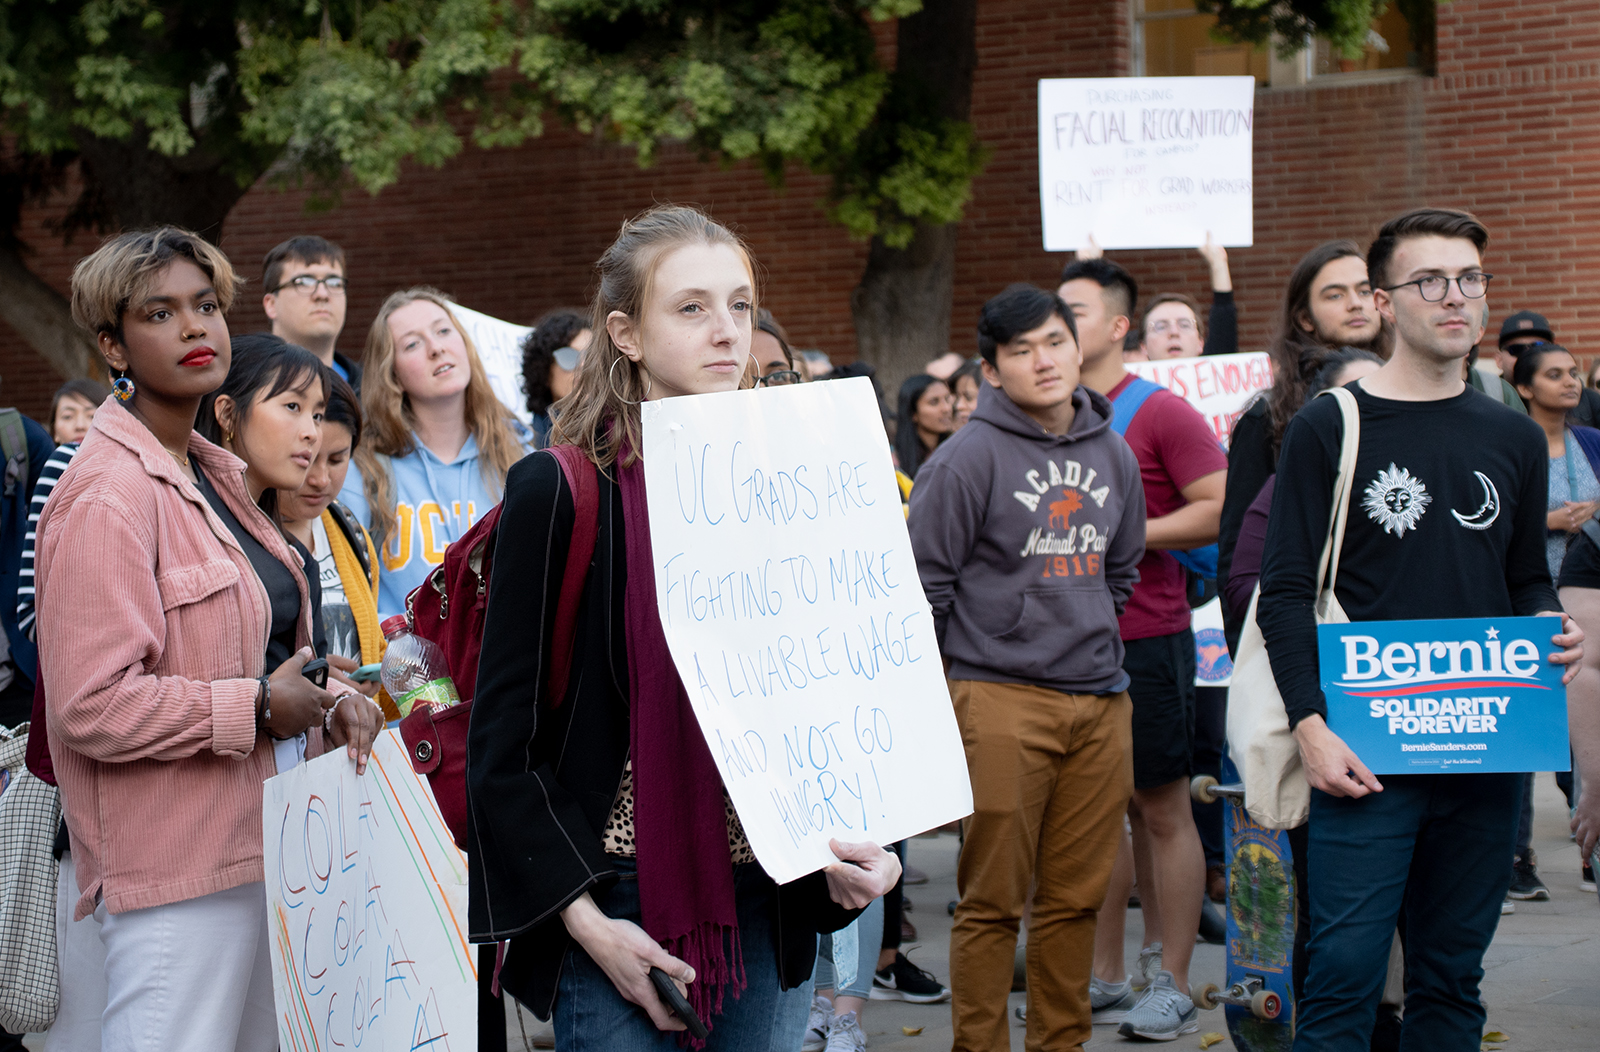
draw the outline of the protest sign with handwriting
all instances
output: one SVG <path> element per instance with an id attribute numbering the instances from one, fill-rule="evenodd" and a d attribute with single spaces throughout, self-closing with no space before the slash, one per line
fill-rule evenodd
<path id="1" fill-rule="evenodd" d="M 471 1052 L 477 1048 L 477 955 L 467 942 L 467 858 L 454 844 L 426 780 L 414 772 L 397 730 L 380 733 L 363 776 L 341 748 L 266 781 L 264 796 L 265 868 L 279 1046 L 288 1052 L 322 1052 L 339 1046 L 390 1052 L 419 1049 Z"/>
<path id="2" fill-rule="evenodd" d="M 1252 165 L 1254 77 L 1041 79 L 1038 94 L 1039 163 L 1044 246 L 1047 251 L 1068 251 L 1085 247 L 1091 234 L 1102 248 L 1168 248 L 1201 246 L 1209 232 L 1216 244 L 1232 247 L 1253 244 L 1253 176 Z"/>
<path id="3" fill-rule="evenodd" d="M 1185 400 L 1203 416 L 1221 446 L 1228 446 L 1233 426 L 1258 393 L 1272 386 L 1271 358 L 1264 351 L 1211 356 L 1161 359 L 1127 363 L 1128 370 L 1143 378 L 1162 385 Z"/>
<path id="4" fill-rule="evenodd" d="M 959 818 L 971 812 L 970 782 L 926 598 L 920 586 L 885 434 L 869 380 L 855 379 L 659 400 L 642 406 L 646 478 L 660 614 L 671 651 L 706 739 L 756 855 L 775 880 L 786 883 L 835 861 L 828 839 L 887 844 Z"/>

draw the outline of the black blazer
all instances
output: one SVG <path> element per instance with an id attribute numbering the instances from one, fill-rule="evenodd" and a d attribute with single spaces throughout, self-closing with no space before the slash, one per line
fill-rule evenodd
<path id="1" fill-rule="evenodd" d="M 575 516 L 574 498 L 553 455 L 533 453 L 514 465 L 508 474 L 489 587 L 488 605 L 468 742 L 469 935 L 474 942 L 512 941 L 501 975 L 501 985 L 544 1020 L 552 1012 L 562 960 L 571 942 L 559 913 L 584 892 L 618 879 L 601 839 L 629 757 L 630 719 L 623 611 L 626 553 L 620 488 L 602 472 L 599 479 L 598 538 L 578 612 L 569 689 L 558 708 L 546 692 L 553 627 Z M 778 889 L 774 936 L 784 988 L 794 988 L 810 977 L 816 954 L 815 933 L 843 928 L 859 913 L 833 903 L 820 871 Z"/>

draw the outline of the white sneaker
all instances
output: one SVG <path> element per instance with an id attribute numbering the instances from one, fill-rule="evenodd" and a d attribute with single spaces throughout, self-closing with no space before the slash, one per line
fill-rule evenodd
<path id="1" fill-rule="evenodd" d="M 1501 911 L 1501 915 L 1509 915 L 1515 913 L 1515 904 L 1509 896 L 1503 900 Z"/>
<path id="2" fill-rule="evenodd" d="M 1156 942 L 1140 949 L 1135 972 L 1132 978 L 1133 988 L 1137 990 L 1145 990 L 1154 983 L 1162 970 L 1162 943 Z"/>
<path id="3" fill-rule="evenodd" d="M 829 1026 L 826 1052 L 863 1052 L 867 1046 L 867 1038 L 859 1023 L 857 1013 L 853 1011 L 832 1018 Z"/>
<path id="4" fill-rule="evenodd" d="M 1091 975 L 1090 992 L 1092 1015 L 1092 1025 L 1120 1024 L 1127 1019 L 1129 1012 L 1137 1003 L 1138 997 L 1132 986 L 1131 977 L 1118 984 L 1106 983 Z"/>
<path id="5" fill-rule="evenodd" d="M 813 1000 L 809 1012 L 807 1028 L 802 1046 L 802 1052 L 823 1052 L 828 1041 L 829 1022 L 832 1017 L 832 1005 L 829 999 L 817 994 Z"/>
<path id="6" fill-rule="evenodd" d="M 1190 998 L 1177 990 L 1171 973 L 1162 970 L 1118 1029 L 1121 1036 L 1167 1041 L 1198 1030 L 1198 1010 Z"/>

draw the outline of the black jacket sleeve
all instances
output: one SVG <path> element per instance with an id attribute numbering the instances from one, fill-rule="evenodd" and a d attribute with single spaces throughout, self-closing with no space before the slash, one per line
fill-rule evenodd
<path id="1" fill-rule="evenodd" d="M 533 454 L 511 467 L 496 539 L 477 683 L 469 731 L 467 774 L 470 866 L 469 929 L 474 941 L 505 940 L 547 921 L 591 887 L 616 875 L 603 850 L 601 838 L 578 798 L 561 782 L 545 746 L 554 722 L 571 719 L 576 698 L 559 711 L 546 694 L 554 622 L 575 515 L 574 501 L 557 462 L 549 455 Z M 588 666 L 581 635 L 574 656 L 573 681 L 581 681 Z"/>
<path id="2" fill-rule="evenodd" d="M 1231 652 L 1236 649 L 1246 609 L 1232 609 L 1225 590 L 1245 513 L 1276 468 L 1271 452 L 1272 439 L 1271 420 L 1265 395 L 1246 410 L 1236 423 L 1229 444 L 1227 481 L 1219 525 L 1218 586 L 1223 595 L 1225 637 Z"/>
<path id="3" fill-rule="evenodd" d="M 1214 291 L 1212 304 L 1208 317 L 1207 334 L 1202 351 L 1203 355 L 1233 354 L 1238 352 L 1237 319 L 1237 310 L 1233 291 Z"/>
<path id="4" fill-rule="evenodd" d="M 1344 425 L 1335 399 L 1316 399 L 1292 420 L 1285 434 L 1280 464 L 1291 468 L 1278 471 L 1262 561 L 1257 616 L 1276 682 L 1284 702 L 1291 729 L 1312 712 L 1326 716 L 1326 701 L 1321 688 L 1315 613 L 1318 564 L 1327 540 Z"/>

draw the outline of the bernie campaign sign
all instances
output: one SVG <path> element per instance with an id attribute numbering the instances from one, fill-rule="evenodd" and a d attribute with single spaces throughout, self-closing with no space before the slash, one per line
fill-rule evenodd
<path id="1" fill-rule="evenodd" d="M 1566 690 L 1561 681 L 1563 668 L 1548 661 L 1561 620 L 1544 617 L 1491 618 L 1322 624 L 1318 628 L 1321 678 L 1328 705 L 1327 723 L 1375 774 L 1475 772 L 1566 771 L 1569 766 Z"/>

